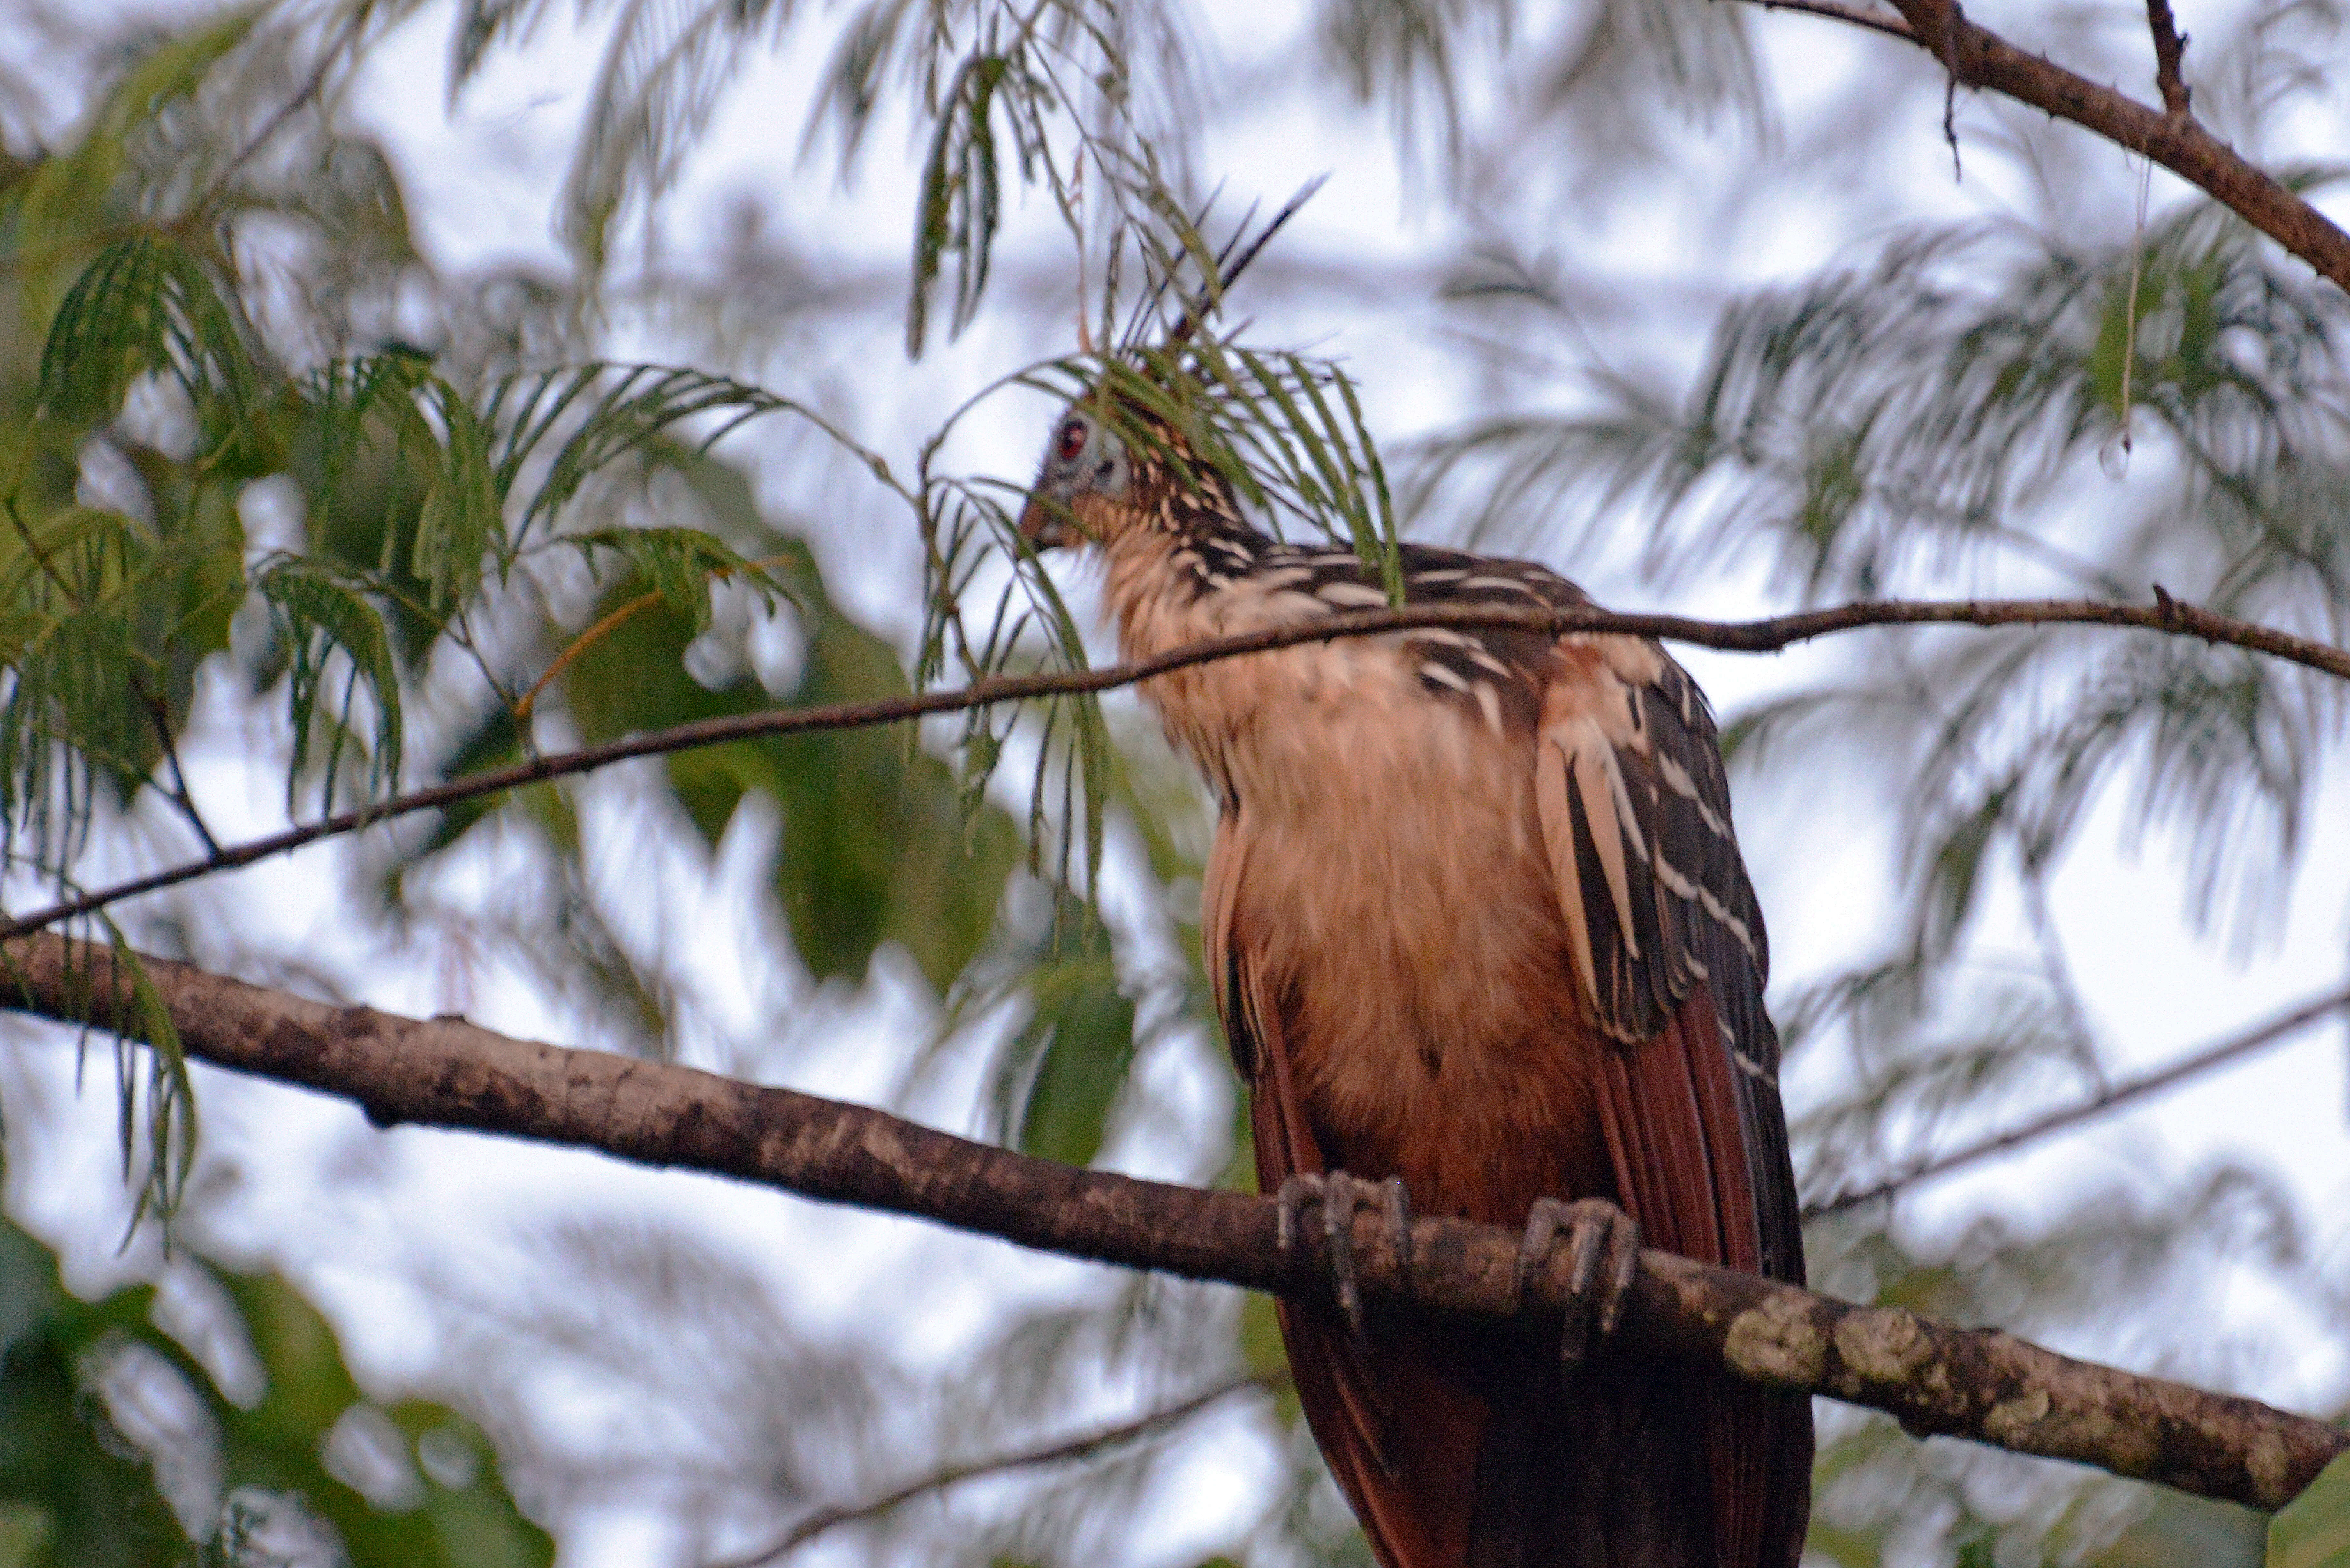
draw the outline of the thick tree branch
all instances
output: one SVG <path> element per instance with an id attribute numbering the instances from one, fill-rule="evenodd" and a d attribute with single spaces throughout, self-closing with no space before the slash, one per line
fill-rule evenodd
<path id="1" fill-rule="evenodd" d="M 2075 1105 L 1942 1156 L 1924 1160 L 1872 1185 L 1839 1192 L 1803 1209 L 1807 1220 L 1861 1206 L 2057 1132 L 2239 1060 L 2350 1007 L 2350 990 L 2312 1001 L 2241 1035 L 2193 1053 L 2164 1067 L 2110 1085 L 2103 1092 Z"/>
<path id="2" fill-rule="evenodd" d="M 1284 1257 L 1274 1202 L 1231 1192 L 1198 1190 L 1056 1165 L 921 1127 L 880 1112 L 646 1061 L 508 1039 L 458 1020 L 418 1021 L 273 992 L 175 963 L 144 960 L 145 971 L 190 1056 L 356 1100 L 374 1121 L 473 1129 L 595 1148 L 639 1164 L 718 1173 L 817 1199 L 919 1217 L 1065 1255 L 1297 1294 L 1326 1289 L 1322 1239 Z M 1644 1253 L 1619 1337 L 1623 1351 L 1716 1364 L 1742 1378 L 1886 1410 L 1914 1433 L 1956 1435 L 2270 1510 L 2283 1505 L 2350 1443 L 2334 1427 L 2256 1403 L 2061 1356 L 1999 1331 L 1961 1329 L 1895 1309 L 1859 1307 L 1651 1250 Z M 1353 1221 L 1357 1277 L 1366 1292 L 1430 1312 L 1503 1317 L 1562 1312 L 1572 1262 L 1562 1255 L 1518 1286 L 1516 1231 L 1445 1219 L 1413 1222 L 1406 1268 L 1383 1217 L 1366 1209 Z M 128 979 L 108 949 L 41 933 L 7 946 L 18 1005 L 47 1017 L 116 1029 L 137 1025 Z"/>
<path id="3" fill-rule="evenodd" d="M 1080 671 L 981 678 L 964 687 L 890 700 L 767 711 L 697 722 L 473 774 L 227 847 L 218 853 L 86 893 L 0 924 L 0 942 L 131 898 L 247 865 L 372 825 L 553 779 L 579 775 L 619 762 L 748 738 L 863 727 L 1053 695 L 1100 692 L 1199 664 L 1311 642 L 1425 628 L 1513 628 L 1562 635 L 1575 632 L 1630 633 L 1732 651 L 1773 652 L 1817 637 L 1864 628 L 1899 625 L 2085 625 L 2150 629 L 2244 648 L 2350 680 L 2350 650 L 2224 616 L 2176 599 L 2158 587 L 2151 607 L 2093 600 L 1875 601 L 1745 622 L 1721 622 L 1598 608 L 1526 609 L 1437 605 L 1353 612 L 1201 642 L 1138 661 Z"/>
<path id="4" fill-rule="evenodd" d="M 2183 36 L 2164 57 L 2168 0 L 2148 0 L 2158 45 L 2158 81 L 2168 108 L 2159 111 L 2017 47 L 1966 18 L 1956 0 L 1890 0 L 1908 26 L 1899 31 L 1865 10 L 1828 0 L 1755 0 L 1771 7 L 1826 16 L 1901 37 L 1933 54 L 1958 84 L 1997 92 L 2085 128 L 2133 152 L 2145 155 L 2199 188 L 2345 290 L 2350 292 L 2350 235 L 2297 194 L 2241 156 L 2187 113 L 2187 90 L 2177 74 Z"/>

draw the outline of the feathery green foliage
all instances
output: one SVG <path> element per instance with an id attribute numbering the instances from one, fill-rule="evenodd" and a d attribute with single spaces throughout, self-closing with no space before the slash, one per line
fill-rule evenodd
<path id="1" fill-rule="evenodd" d="M 484 1434 L 451 1407 L 419 1398 L 383 1407 L 368 1401 L 345 1366 L 333 1329 L 286 1282 L 271 1274 L 231 1274 L 186 1259 L 180 1268 L 199 1282 L 205 1315 L 169 1334 L 157 1326 L 158 1290 L 127 1286 L 97 1302 L 79 1301 L 61 1285 L 56 1256 L 16 1225 L 0 1222 L 0 1285 L 10 1306 L 0 1338 L 0 1541 L 24 1568 L 250 1568 L 271 1540 L 281 1548 L 305 1526 L 328 1523 L 354 1568 L 529 1568 L 553 1562 L 552 1541 L 523 1516 L 506 1492 Z"/>
<path id="2" fill-rule="evenodd" d="M 253 394 L 255 375 L 242 331 L 203 264 L 187 249 L 161 234 L 140 234 L 105 248 L 73 284 L 52 320 L 40 367 L 38 402 L 41 414 L 71 423 L 93 424 L 115 413 L 134 379 L 144 374 L 167 375 L 176 381 L 213 441 L 199 442 L 209 457 L 219 442 L 232 438 Z"/>

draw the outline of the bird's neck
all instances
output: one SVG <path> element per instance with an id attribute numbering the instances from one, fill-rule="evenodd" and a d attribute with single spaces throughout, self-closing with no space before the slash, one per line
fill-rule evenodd
<path id="1" fill-rule="evenodd" d="M 1197 554 L 1180 536 L 1164 530 L 1139 526 L 1121 535 L 1103 549 L 1105 600 L 1116 619 L 1121 656 L 1129 660 L 1147 658 L 1216 634 L 1218 609 L 1190 562 Z"/>
<path id="2" fill-rule="evenodd" d="M 1278 546 L 1235 517 L 1179 518 L 1172 526 L 1157 516 L 1116 533 L 1103 548 L 1106 599 L 1118 623 L 1122 655 L 1129 659 L 1150 657 L 1172 649 L 1263 623 L 1267 607 L 1251 578 Z"/>

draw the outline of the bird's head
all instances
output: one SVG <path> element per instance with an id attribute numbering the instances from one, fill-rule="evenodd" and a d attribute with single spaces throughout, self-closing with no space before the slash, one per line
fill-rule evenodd
<path id="1" fill-rule="evenodd" d="M 1041 468 L 1019 522 L 1022 535 L 1039 549 L 1086 543 L 1107 544 L 1134 521 L 1137 475 L 1127 441 L 1090 398 L 1067 407 L 1055 425 Z"/>
<path id="2" fill-rule="evenodd" d="M 1156 350 L 1143 350 L 1133 334 L 1110 358 L 1101 379 L 1061 412 L 1018 525 L 1024 537 L 1039 549 L 1087 544 L 1107 546 L 1138 527 L 1184 532 L 1196 525 L 1241 525 L 1230 480 L 1238 460 L 1199 418 L 1191 394 L 1213 397 L 1213 389 L 1181 366 L 1182 350 L 1257 254 L 1324 182 L 1317 176 L 1252 238 L 1246 219 L 1209 278 Z M 1164 276 L 1149 298 L 1153 305 L 1172 284 Z M 1213 448 L 1222 463 L 1201 462 L 1201 452 Z M 1187 428 L 1206 438 L 1197 445 L 1184 435 Z M 1197 248 L 1185 245 L 1179 254 L 1188 258 Z"/>
<path id="3" fill-rule="evenodd" d="M 1141 529 L 1180 535 L 1217 532 L 1242 525 L 1231 480 L 1170 418 L 1153 405 L 1167 400 L 1166 388 L 1156 389 L 1149 400 L 1098 387 L 1066 409 L 1055 425 L 1042 467 L 1019 522 L 1022 534 L 1039 550 L 1064 545 L 1110 545 Z M 1215 441 L 1212 431 L 1202 431 L 1202 442 Z M 1238 462 L 1228 451 L 1226 464 Z"/>

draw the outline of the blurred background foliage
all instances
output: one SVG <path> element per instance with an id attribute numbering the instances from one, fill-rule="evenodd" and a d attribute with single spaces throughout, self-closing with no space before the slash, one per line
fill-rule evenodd
<path id="1" fill-rule="evenodd" d="M 2171 593 L 2338 643 L 2350 634 L 2350 462 L 2341 296 L 2223 213 L 2071 130 L 1961 99 L 1955 183 L 1929 60 L 1701 0 L 1262 7 L 750 0 L 281 0 L 228 10 L 27 5 L 0 23 L 0 816 L 14 911 L 316 814 L 585 742 L 775 705 L 861 700 L 1101 652 L 1087 582 L 1020 554 L 1006 525 L 1053 401 L 1154 322 L 1141 297 L 1296 186 L 1221 184 L 1338 145 L 1356 161 L 1257 267 L 1184 405 L 1275 526 L 1322 530 L 1379 560 L 1398 530 L 1542 556 L 1615 599 L 1757 609 L 1877 595 Z M 180 1064 L 84 1041 L 18 1022 L 0 1068 L 13 1222 L 0 1231 L 0 1564 L 617 1563 L 1357 1563 L 1368 1561 L 1296 1417 L 1265 1303 L 450 1136 L 369 1129 L 355 1114 Z M 515 793 L 111 912 L 122 940 L 266 982 L 868 1098 L 1044 1155 L 1193 1181 L 1246 1181 L 1240 1108 L 1197 971 L 1197 887 L 1212 812 L 1128 698 L 889 732 L 738 742 Z M 2311 673 L 2184 642 L 2064 632 L 1890 634 L 1752 670 L 1699 659 L 1724 706 L 1749 853 L 1773 913 L 1802 1179 L 1815 1202 L 2105 1085 L 2132 1063 L 2079 871 L 2135 855 L 2222 975 L 2315 928 L 2339 974 L 2343 692 Z M 2339 1225 L 2259 1154 L 2175 1159 L 2138 1132 L 2118 1158 L 1819 1215 L 1807 1236 L 1814 1283 L 2306 1407 L 2344 1402 Z M 1813 1556 L 1839 1565 L 2257 1563 L 2259 1519 L 1825 1410 Z M 2198 112 L 2319 200 L 2334 199 L 2342 18 L 2327 0 L 2249 0 L 2188 15 Z M 2092 6 L 1986 18 L 2099 79 L 2147 79 L 2137 14 Z M 519 222 L 421 151 L 440 122 L 471 124 L 473 176 L 539 203 Z M 539 235 L 520 259 L 450 237 L 497 223 Z M 2219 1016 L 2272 1012 L 2271 964 Z M 755 177 L 714 184 L 707 161 L 751 146 Z"/>
<path id="2" fill-rule="evenodd" d="M 365 1399 L 343 1360 L 333 1328 L 282 1278 L 221 1272 L 184 1254 L 161 1284 L 122 1287 L 92 1303 L 63 1289 L 55 1254 L 16 1225 L 0 1225 L 0 1302 L 6 1303 L 0 1407 L 0 1561 L 21 1565 L 71 1563 L 107 1568 L 197 1562 L 232 1563 L 315 1560 L 326 1543 L 336 1541 L 354 1563 L 408 1563 L 437 1568 L 543 1568 L 555 1561 L 553 1540 L 518 1511 L 499 1479 L 496 1457 L 482 1429 L 443 1404 L 411 1397 L 384 1407 Z"/>

